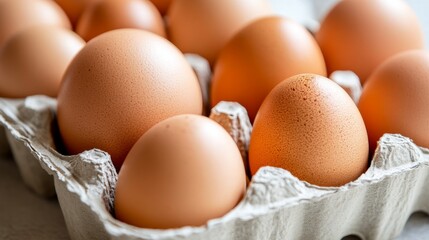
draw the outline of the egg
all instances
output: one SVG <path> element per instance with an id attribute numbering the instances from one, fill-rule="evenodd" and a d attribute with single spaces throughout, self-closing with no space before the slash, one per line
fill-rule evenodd
<path id="1" fill-rule="evenodd" d="M 221 49 L 234 34 L 251 22 L 257 19 L 271 14 L 272 12 L 267 0 L 195 0 L 191 1 L 187 0 L 174 0 L 171 5 L 167 14 L 168 18 L 168 22 L 167 26 L 169 38 L 182 52 L 198 54 L 206 58 L 213 65 Z"/>
<path id="2" fill-rule="evenodd" d="M 206 117 L 186 114 L 169 118 L 157 124 L 146 132 L 133 147 L 127 156 L 119 175 L 115 191 L 115 199 L 114 203 L 116 216 L 119 220 L 138 227 L 163 229 L 187 226 L 199 226 L 205 224 L 208 220 L 221 217 L 234 208 L 244 195 L 246 188 L 246 176 L 240 153 L 234 141 L 230 136 L 220 125 Z"/>
<path id="3" fill-rule="evenodd" d="M 65 12 L 74 26 L 76 25 L 78 19 L 82 13 L 86 8 L 87 7 L 94 2 L 100 0 L 55 0 L 55 1 Z"/>
<path id="4" fill-rule="evenodd" d="M 322 76 L 311 74 L 300 74 L 292 77 L 282 82 L 273 89 L 263 102 L 254 123 L 249 146 L 249 163 L 252 176 L 263 166 L 271 166 L 285 169 L 301 180 L 320 186 L 340 186 L 356 179 L 366 171 L 368 163 L 368 138 L 363 119 L 354 102 L 342 88 L 332 81 Z"/>
<path id="5" fill-rule="evenodd" d="M 165 37 L 165 32 L 163 20 L 160 14 L 154 5 L 148 0 L 104 0 L 102 1 L 98 1 L 88 6 L 84 11 L 79 19 L 76 27 L 76 31 L 84 40 L 88 41 L 98 35 L 111 30 L 123 28 L 135 28 L 149 31 L 159 35 Z"/>
<path id="6" fill-rule="evenodd" d="M 63 74 L 75 55 L 84 47 L 85 43 L 79 36 L 70 30 L 51 26 L 41 25 L 30 27 L 21 31 L 10 38 L 5 44 L 0 54 L 0 96 L 11 98 L 23 98 L 31 95 L 42 94 L 54 97 L 58 94 Z"/>
<path id="7" fill-rule="evenodd" d="M 162 15 L 166 14 L 167 11 L 172 1 L 173 0 L 151 0 L 151 1 L 157 8 Z"/>
<path id="8" fill-rule="evenodd" d="M 400 52 L 412 49 L 422 49 L 424 46 L 424 39 L 421 27 L 415 14 L 409 6 L 402 0 L 342 0 L 331 10 L 322 22 L 319 30 L 315 36 L 324 54 L 329 74 L 336 70 L 353 70 L 358 76 L 363 84 L 376 67 L 388 58 Z"/>
<path id="9" fill-rule="evenodd" d="M 4 0 L 0 2 L 0 49 L 7 40 L 15 34 L 29 27 L 37 25 L 46 25 L 63 27 L 69 29 L 72 27 L 66 15 L 58 5 L 54 1 L 40 0 Z"/>
<path id="10" fill-rule="evenodd" d="M 121 29 L 104 33 L 90 41 L 75 57 L 64 74 L 63 80 L 58 97 L 57 118 L 61 137 L 68 154 L 76 154 L 94 148 L 98 148 L 109 153 L 116 168 L 119 169 L 128 152 L 141 135 L 152 126 L 162 120 L 175 115 L 188 113 L 195 114 L 202 114 L 202 97 L 198 81 L 195 74 L 182 53 L 167 40 L 150 32 L 134 29 Z"/>
<path id="11" fill-rule="evenodd" d="M 429 93 L 429 52 L 422 50 L 411 50 L 396 55 L 390 58 L 378 67 L 369 78 L 364 87 L 358 106 L 365 122 L 369 137 L 370 149 L 372 153 L 375 150 L 379 139 L 384 133 L 398 133 L 410 138 L 418 145 L 424 147 L 429 148 Z"/>
<path id="12" fill-rule="evenodd" d="M 255 21 L 247 26 L 234 36 L 232 40 L 223 48 L 214 69 L 214 75 L 212 79 L 211 96 L 211 103 L 214 107 L 219 101 L 233 101 L 238 102 L 247 109 L 250 119 L 253 120 L 263 100 L 274 87 L 283 80 L 294 75 L 302 73 L 313 73 L 326 76 L 326 69 L 323 57 L 321 51 L 316 42 L 309 32 L 302 26 L 287 19 L 280 17 L 268 17 Z"/>

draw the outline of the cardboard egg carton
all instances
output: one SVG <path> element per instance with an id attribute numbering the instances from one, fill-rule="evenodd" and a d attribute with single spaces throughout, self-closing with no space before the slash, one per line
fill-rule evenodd
<path id="1" fill-rule="evenodd" d="M 0 156 L 5 156 L 11 153 L 16 161 L 19 171 L 25 185 L 39 196 L 48 198 L 55 195 L 54 179 L 40 166 L 39 161 L 34 158 L 32 153 L 24 144 L 13 137 L 11 133 L 0 126 Z M 46 116 L 50 117 L 50 114 L 56 114 L 48 108 L 41 109 L 38 98 L 29 97 L 26 102 L 26 107 L 23 111 L 23 116 L 28 116 L 32 115 L 34 121 L 29 126 L 22 128 L 22 124 L 21 119 L 17 118 L 18 112 L 22 106 L 17 106 L 25 100 L 23 99 L 14 100 L 10 99 L 1 100 L 0 107 L 4 112 L 3 117 L 3 122 L 10 121 L 18 131 L 30 131 L 41 138 L 45 138 L 47 133 L 43 133 L 39 132 L 39 121 L 44 121 L 39 119 L 37 114 L 44 114 L 46 110 Z M 184 54 L 186 59 L 195 72 L 201 88 L 203 100 L 203 113 L 210 112 L 209 93 L 209 88 L 211 80 L 211 71 L 210 66 L 207 60 L 200 56 L 195 54 Z M 51 106 L 56 106 L 56 102 L 52 99 L 47 98 L 45 99 L 41 96 L 42 101 L 52 101 Z M 54 129 L 49 134 L 58 134 L 55 131 L 56 124 L 49 127 Z M 50 147 L 55 147 L 52 141 Z M 11 106 L 16 106 L 16 108 L 11 108 Z M 27 117 L 23 117 L 27 120 Z M 2 107 L 4 104 L 5 108 Z M 9 142 L 11 143 L 9 147 Z"/>
<path id="2" fill-rule="evenodd" d="M 113 202 L 117 174 L 108 154 L 100 150 L 94 149 L 72 156 L 64 156 L 55 150 L 58 145 L 55 115 L 56 101 L 50 98 L 41 96 L 34 96 L 20 101 L 0 100 L 0 121 L 5 127 L 17 162 L 27 162 L 34 161 L 52 177 L 69 233 L 72 239 L 248 239 L 340 239 L 345 236 L 356 235 L 363 239 L 391 239 L 400 233 L 410 215 L 416 211 L 429 212 L 429 192 L 425 189 L 429 181 L 429 150 L 416 146 L 410 139 L 397 135 L 384 135 L 380 141 L 370 168 L 356 180 L 340 187 L 319 187 L 299 180 L 286 170 L 270 167 L 261 168 L 251 181 L 244 198 L 235 208 L 223 217 L 208 221 L 206 225 L 198 227 L 185 227 L 177 229 L 159 230 L 138 228 L 121 222 L 114 218 Z M 251 128 L 245 115 L 245 110 L 237 104 L 224 102 L 213 109 L 212 116 L 232 134 L 241 149 L 246 149 Z"/>
<path id="3" fill-rule="evenodd" d="M 2 109 L 1 123 L 7 122 L 13 125 L 8 127 L 4 124 L 0 128 L 0 154 L 3 156 L 12 153 L 23 181 L 25 185 L 38 195 L 45 197 L 50 197 L 55 195 L 55 191 L 53 177 L 46 172 L 41 166 L 39 162 L 33 155 L 33 154 L 23 142 L 15 138 L 16 134 L 12 133 L 15 131 L 19 131 L 23 134 L 28 134 L 37 135 L 37 139 L 43 138 L 45 134 L 39 134 L 39 122 L 47 120 L 39 117 L 39 113 L 45 116 L 45 113 L 41 112 L 37 100 L 29 102 L 23 110 L 22 105 L 23 100 L 4 99 L 0 101 L 1 106 L 5 105 L 6 107 Z M 18 116 L 19 111 L 21 115 L 29 124 L 22 123 Z"/>
<path id="4" fill-rule="evenodd" d="M 0 156 L 3 156 L 0 159 L 7 159 L 3 157 L 5 156 L 9 156 L 11 153 L 11 152 L 8 140 L 7 138 L 5 129 L 1 126 L 0 127 Z"/>

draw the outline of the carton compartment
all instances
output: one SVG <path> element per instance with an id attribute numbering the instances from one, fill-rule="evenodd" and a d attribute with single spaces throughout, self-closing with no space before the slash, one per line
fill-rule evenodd
<path id="1" fill-rule="evenodd" d="M 21 132 L 21 134 L 31 134 L 35 136 L 34 140 L 43 138 L 50 133 L 51 128 L 47 126 L 47 131 L 41 131 L 40 126 L 40 122 L 46 123 L 51 118 L 53 113 L 48 109 L 39 108 L 37 97 L 35 98 L 28 98 L 28 104 L 22 103 L 27 100 L 18 100 L 4 99 L 0 101 L 0 105 L 5 107 L 2 111 L 3 113 L 1 122 L 8 122 L 11 124 L 1 126 L 0 138 L 0 142 L 2 149 L 0 154 L 5 155 L 11 153 L 17 165 L 21 176 L 26 186 L 35 193 L 40 196 L 47 197 L 51 197 L 55 195 L 55 191 L 53 177 L 46 172 L 41 166 L 37 158 L 25 142 L 19 140 L 16 134 L 12 133 L 15 131 Z M 52 138 L 46 138 L 45 145 L 53 146 Z M 23 124 L 22 119 L 30 122 L 27 124 Z M 46 100 L 56 104 L 52 99 L 45 99 Z M 17 116 L 19 111 L 21 116 Z M 40 114 L 44 115 L 40 119 Z M 41 95 L 40 99 L 44 99 Z M 22 108 L 23 104 L 26 107 Z"/>
<path id="2" fill-rule="evenodd" d="M 340 187 L 320 187 L 301 181 L 285 170 L 272 167 L 264 167 L 252 178 L 245 197 L 235 208 L 223 217 L 210 220 L 205 226 L 162 230 L 137 228 L 116 220 L 113 215 L 114 192 L 117 175 L 108 154 L 100 150 L 95 149 L 71 156 L 64 156 L 56 151 L 52 131 L 54 125 L 56 104 L 55 100 L 41 96 L 33 96 L 14 104 L 4 98 L 0 103 L 0 120 L 13 140 L 10 145 L 19 144 L 30 154 L 15 155 L 21 157 L 36 160 L 47 173 L 53 176 L 55 188 L 66 222 L 67 227 L 72 239 L 223 239 L 340 239 L 346 236 L 354 235 L 364 239 L 392 239 L 400 233 L 411 214 L 415 212 L 429 212 L 429 194 L 425 187 L 429 182 L 429 150 L 417 146 L 408 138 L 398 135 L 386 134 L 381 138 L 370 168 L 356 180 Z M 242 142 L 240 148 L 245 148 L 248 143 L 246 138 L 250 133 L 250 128 L 242 118 L 242 110 L 238 104 L 224 102 L 214 110 L 220 118 L 219 122 L 233 135 Z"/>

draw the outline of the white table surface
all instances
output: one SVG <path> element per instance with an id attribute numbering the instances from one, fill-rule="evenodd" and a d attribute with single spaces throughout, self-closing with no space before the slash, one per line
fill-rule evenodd
<path id="1" fill-rule="evenodd" d="M 63 216 L 56 198 L 50 199 L 45 199 L 36 195 L 25 186 L 22 181 L 15 162 L 10 158 L 0 157 L 0 240 L 65 240 L 69 239 Z"/>

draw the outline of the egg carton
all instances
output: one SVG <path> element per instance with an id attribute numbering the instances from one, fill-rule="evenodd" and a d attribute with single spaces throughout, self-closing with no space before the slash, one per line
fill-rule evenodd
<path id="1" fill-rule="evenodd" d="M 4 127 L 0 126 L 0 155 L 2 160 L 9 159 L 9 157 L 11 154 L 10 146 L 6 135 L 6 131 L 5 131 Z"/>
<path id="2" fill-rule="evenodd" d="M 3 156 L 7 155 L 11 153 L 18 167 L 22 180 L 27 187 L 37 194 L 44 197 L 51 197 L 55 195 L 55 190 L 53 177 L 46 172 L 41 166 L 38 160 L 33 156 L 32 151 L 25 146 L 23 142 L 15 138 L 14 129 L 20 128 L 21 133 L 26 135 L 30 134 L 39 136 L 36 138 L 43 138 L 44 134 L 39 134 L 39 121 L 46 121 L 46 119 L 42 119 L 38 116 L 39 112 L 37 101 L 31 102 L 33 105 L 29 104 L 24 108 L 22 108 L 22 100 L 5 99 L 0 101 L 1 106 L 5 105 L 8 106 L 2 109 L 1 123 L 8 122 L 14 126 L 7 127 L 7 125 L 0 126 L 0 154 Z M 29 122 L 29 124 L 25 124 L 18 118 L 17 117 L 19 111 L 22 118 Z M 26 127 L 19 128 L 24 125 Z"/>
<path id="3" fill-rule="evenodd" d="M 251 126 L 245 111 L 238 111 L 230 109 L 230 105 L 225 105 L 221 104 L 215 109 L 211 111 L 209 100 L 209 88 L 211 80 L 211 71 L 210 66 L 207 60 L 198 55 L 192 54 L 185 54 L 186 59 L 192 67 L 197 76 L 203 95 L 204 114 L 211 112 L 211 117 L 222 125 L 227 129 L 236 129 L 230 134 L 238 145 L 244 161 L 247 175 L 250 176 L 250 171 L 248 166 L 247 157 L 248 144 L 250 140 L 250 136 Z M 8 156 L 12 153 L 15 160 L 24 183 L 28 188 L 41 197 L 49 198 L 55 195 L 54 179 L 40 166 L 39 162 L 27 148 L 20 142 L 13 137 L 11 133 L 0 126 L 0 156 Z M 329 77 L 347 91 L 348 94 L 357 102 L 361 92 L 360 80 L 352 71 L 336 71 Z M 6 113 L 4 117 L 13 120 L 14 124 L 21 124 L 20 119 L 16 118 L 19 109 L 18 105 L 24 100 L 3 99 L 8 102 L 3 101 L 6 105 L 15 106 L 18 108 L 5 108 Z M 40 111 L 37 100 L 28 101 L 27 108 L 23 110 L 26 117 Z M 235 117 L 242 122 L 234 122 L 235 126 L 232 126 L 233 122 L 223 118 L 223 112 L 234 112 L 240 115 Z M 31 131 L 40 136 L 46 136 L 37 132 L 40 130 L 38 123 L 34 123 L 25 131 Z M 50 132 L 56 133 L 55 129 Z M 38 117 L 33 117 L 38 121 Z M 53 115 L 53 112 L 48 113 Z M 240 129 L 241 125 L 244 128 Z M 44 110 L 49 112 L 51 110 Z"/>
<path id="4" fill-rule="evenodd" d="M 11 133 L 0 126 L 0 156 L 8 156 L 12 153 L 23 181 L 26 186 L 36 194 L 42 197 L 49 198 L 55 195 L 54 179 L 40 166 L 39 161 L 35 158 L 30 150 L 19 141 L 13 137 Z M 199 82 L 203 96 L 203 111 L 206 115 L 210 110 L 209 97 L 209 88 L 211 80 L 211 71 L 210 66 L 207 60 L 200 56 L 195 54 L 184 54 L 186 59 L 193 69 Z M 37 98 L 29 98 L 33 100 L 27 102 L 27 107 L 23 111 L 24 119 L 28 121 L 28 116 L 33 116 L 34 120 L 26 129 L 22 129 L 21 131 L 31 132 L 31 134 L 45 138 L 45 133 L 39 132 L 39 121 L 45 121 L 39 119 L 40 110 Z M 9 122 L 18 125 L 22 124 L 21 119 L 17 118 L 17 112 L 20 110 L 18 105 L 24 101 L 24 99 L 5 99 L 1 101 L 0 106 L 3 110 L 3 118 L 7 118 L 3 122 L 10 120 Z M 47 109 L 43 109 L 49 113 L 40 113 L 49 115 L 55 113 Z M 6 105 L 9 107 L 3 108 L 2 105 Z M 44 99 L 43 101 L 54 101 Z M 56 126 L 49 126 L 55 129 Z M 54 135 L 57 132 L 51 131 Z M 16 108 L 11 108 L 11 106 L 16 106 Z M 57 105 L 53 102 L 52 105 Z M 51 144 L 53 147 L 53 141 Z M 7 157 L 2 159 L 8 159 Z"/>
<path id="5" fill-rule="evenodd" d="M 151 239 L 155 240 L 178 239 L 338 239 L 354 234 L 362 239 L 391 239 L 400 234 L 409 216 L 416 211 L 429 212 L 429 192 L 427 188 L 429 181 L 429 150 L 417 146 L 409 139 L 400 135 L 385 134 L 381 139 L 369 169 L 356 180 L 340 187 L 319 187 L 299 180 L 286 170 L 272 167 L 263 167 L 253 176 L 243 199 L 236 207 L 223 217 L 210 220 L 204 226 L 162 230 L 138 228 L 119 221 L 114 218 L 113 202 L 117 174 L 108 153 L 95 149 L 71 156 L 63 156 L 55 149 L 60 149 L 58 142 L 55 116 L 56 100 L 42 96 L 33 96 L 21 101 L 17 104 L 5 99 L 0 100 L 0 122 L 5 126 L 12 148 L 20 149 L 22 153 L 15 158 L 31 158 L 37 161 L 48 174 L 53 176 L 54 185 L 71 239 Z M 212 112 L 213 119 L 217 119 L 233 136 L 242 150 L 246 149 L 250 135 L 250 126 L 243 110 L 238 104 L 224 102 L 216 107 Z"/>

